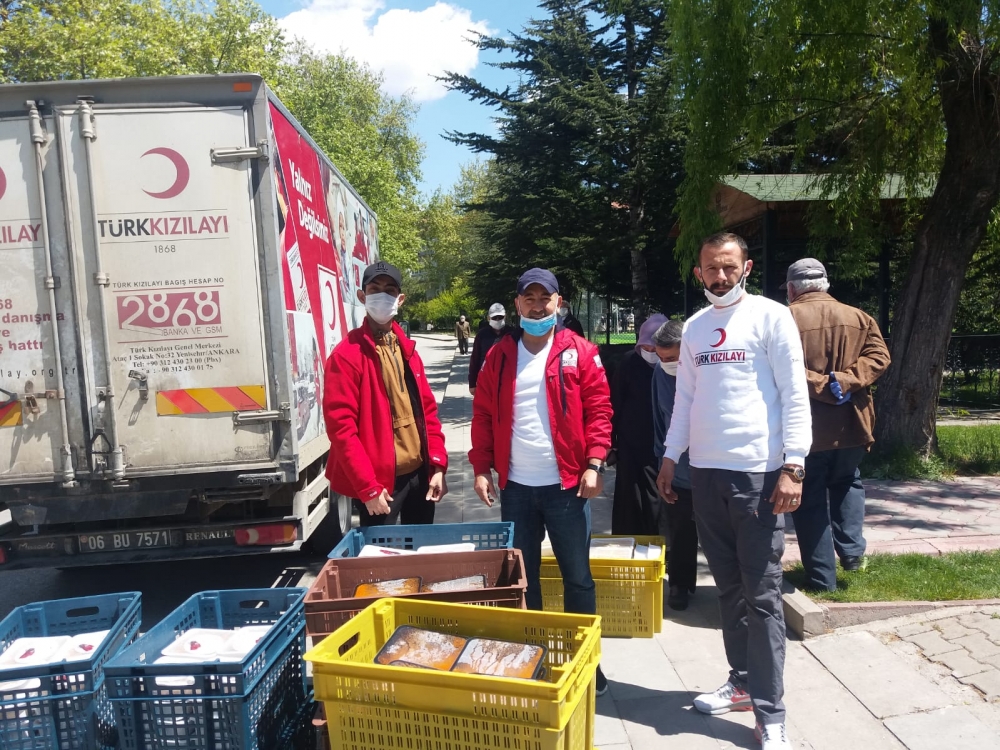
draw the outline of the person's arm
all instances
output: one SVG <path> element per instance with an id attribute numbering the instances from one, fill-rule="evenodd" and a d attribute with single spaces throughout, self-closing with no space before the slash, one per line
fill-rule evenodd
<path id="1" fill-rule="evenodd" d="M 662 459 L 665 448 L 664 443 L 669 423 L 669 419 L 665 412 L 668 407 L 665 403 L 666 393 L 666 381 L 667 376 L 658 365 L 654 371 L 651 386 L 654 432 L 653 439 L 654 443 L 653 448 L 656 459 Z"/>
<path id="2" fill-rule="evenodd" d="M 605 462 L 611 443 L 613 410 L 611 402 L 609 385 L 603 365 L 600 359 L 598 348 L 594 345 L 580 348 L 581 393 L 587 461 Z"/>
<path id="3" fill-rule="evenodd" d="M 693 359 L 687 337 L 682 337 L 676 386 L 675 396 L 665 442 L 664 458 L 670 459 L 675 464 L 689 447 L 690 435 L 690 416 L 695 388 L 695 375 Z"/>
<path id="4" fill-rule="evenodd" d="M 610 386 L 610 398 L 612 410 L 610 446 L 612 451 L 617 449 L 622 407 L 626 400 L 627 379 L 624 372 L 629 357 L 625 356 L 617 367 Z"/>
<path id="5" fill-rule="evenodd" d="M 844 393 L 858 391 L 870 386 L 884 374 L 890 363 L 890 353 L 877 324 L 874 319 L 868 318 L 868 327 L 864 344 L 856 362 L 844 372 L 835 372 L 834 374 Z"/>
<path id="6" fill-rule="evenodd" d="M 499 343 L 487 353 L 485 362 L 478 376 L 476 391 L 473 401 L 473 413 L 470 432 L 472 447 L 467 455 L 476 475 L 489 475 L 494 465 L 493 423 L 494 411 L 498 406 L 498 391 L 496 366 L 500 357 Z"/>
<path id="7" fill-rule="evenodd" d="M 481 343 L 484 336 L 477 334 L 474 341 L 470 358 L 468 376 L 468 383 L 470 390 L 475 389 L 482 364 L 482 348 Z"/>
<path id="8" fill-rule="evenodd" d="M 383 488 L 376 478 L 372 463 L 359 438 L 358 427 L 361 417 L 358 407 L 360 400 L 360 388 L 362 372 L 335 351 L 327 362 L 325 374 L 324 401 L 324 414 L 332 451 L 343 464 L 351 469 L 347 474 L 351 486 L 350 494 L 366 503 L 377 498 Z"/>
<path id="9" fill-rule="evenodd" d="M 782 430 L 784 442 L 785 463 L 804 467 L 804 460 L 810 449 L 812 441 L 811 409 L 800 334 L 791 314 L 787 309 L 778 309 L 767 347 L 767 356 L 780 397 L 782 413 Z"/>

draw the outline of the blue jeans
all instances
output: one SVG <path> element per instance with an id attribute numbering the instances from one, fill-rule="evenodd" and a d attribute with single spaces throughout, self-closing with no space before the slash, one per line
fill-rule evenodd
<path id="1" fill-rule="evenodd" d="M 563 489 L 558 485 L 531 487 L 508 481 L 501 495 L 501 520 L 514 523 L 514 547 L 521 550 L 525 566 L 528 585 L 526 595 L 527 607 L 533 610 L 542 610 L 542 597 L 540 583 L 541 544 L 546 529 L 563 578 L 564 590 L 564 611 L 568 613 L 596 614 L 595 586 L 591 573 L 589 559 L 589 547 L 591 531 L 591 514 L 589 501 L 576 497 L 577 488 Z"/>
<path id="2" fill-rule="evenodd" d="M 865 507 L 865 494 L 858 467 L 866 452 L 864 446 L 815 452 L 807 455 L 801 507 L 792 515 L 809 588 L 831 590 L 836 590 L 836 562 L 834 553 L 841 558 L 863 556 L 866 546 L 863 531 Z"/>

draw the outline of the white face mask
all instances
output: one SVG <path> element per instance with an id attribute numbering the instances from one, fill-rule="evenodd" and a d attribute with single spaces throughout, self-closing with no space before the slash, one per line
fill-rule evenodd
<path id="1" fill-rule="evenodd" d="M 650 352 L 643 349 L 639 349 L 639 354 L 646 362 L 652 366 L 656 366 L 656 363 L 660 361 L 658 356 L 654 350 L 654 352 Z"/>
<path id="2" fill-rule="evenodd" d="M 730 306 L 740 300 L 745 293 L 745 288 L 748 272 L 745 264 L 744 271 L 738 283 L 724 295 L 720 296 L 714 294 L 706 287 L 704 291 L 706 298 L 714 305 L 722 307 Z"/>
<path id="3" fill-rule="evenodd" d="M 497 320 L 490 319 L 489 324 L 493 329 L 499 331 L 504 327 L 505 322 L 503 319 Z"/>
<path id="4" fill-rule="evenodd" d="M 389 322 L 396 314 L 398 310 L 398 297 L 392 295 L 387 293 L 366 294 L 365 303 L 365 308 L 368 315 L 376 322 L 383 325 Z"/>
<path id="5" fill-rule="evenodd" d="M 665 362 L 661 361 L 660 364 L 661 369 L 667 374 L 676 377 L 678 370 L 679 362 L 676 361 L 672 362 Z"/>

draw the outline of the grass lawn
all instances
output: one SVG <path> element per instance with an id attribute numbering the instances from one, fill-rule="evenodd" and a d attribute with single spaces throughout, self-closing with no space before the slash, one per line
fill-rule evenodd
<path id="1" fill-rule="evenodd" d="M 1000 598 L 1000 551 L 970 551 L 950 553 L 940 556 L 913 554 L 894 555 L 876 554 L 867 556 L 867 570 L 848 573 L 838 568 L 838 589 L 833 592 L 806 592 L 815 601 L 842 602 L 905 601 L 912 600 L 937 601 Z M 786 579 L 800 590 L 805 580 L 803 567 L 798 563 L 785 573 Z"/>
<path id="2" fill-rule="evenodd" d="M 901 452 L 891 455 L 869 455 L 862 464 L 862 476 L 880 479 L 919 479 L 936 480 L 953 475 L 1000 475 L 1000 424 L 941 426 L 937 428 L 939 454 L 925 460 L 910 452 Z"/>

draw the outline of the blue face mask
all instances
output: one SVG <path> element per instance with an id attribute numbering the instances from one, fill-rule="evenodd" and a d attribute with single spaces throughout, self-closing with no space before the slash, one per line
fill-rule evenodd
<path id="1" fill-rule="evenodd" d="M 520 323 L 523 330 L 530 335 L 540 337 L 544 336 L 556 325 L 556 315 L 554 313 L 540 319 L 534 319 L 523 316 L 520 316 Z"/>

